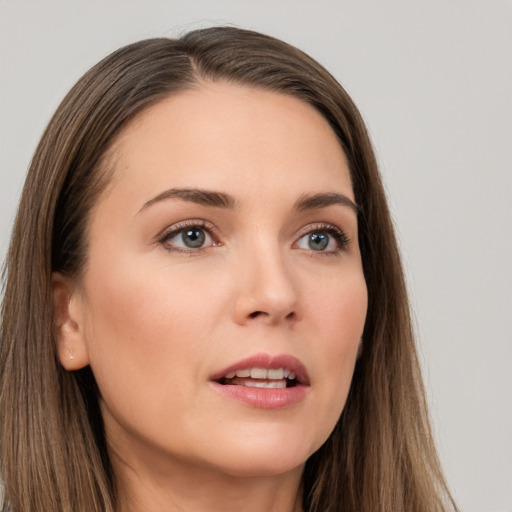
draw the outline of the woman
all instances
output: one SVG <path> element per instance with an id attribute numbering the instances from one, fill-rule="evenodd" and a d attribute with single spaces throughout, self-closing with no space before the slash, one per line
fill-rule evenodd
<path id="1" fill-rule="evenodd" d="M 90 70 L 68 94 L 50 123 L 35 154 L 24 189 L 7 260 L 1 348 L 2 471 L 6 511 L 49 511 L 222 510 L 240 507 L 252 511 L 437 511 L 455 508 L 445 484 L 432 441 L 410 321 L 406 290 L 389 213 L 368 135 L 357 110 L 344 90 L 320 65 L 295 48 L 267 36 L 231 27 L 194 31 L 177 40 L 153 39 L 119 49 Z"/>

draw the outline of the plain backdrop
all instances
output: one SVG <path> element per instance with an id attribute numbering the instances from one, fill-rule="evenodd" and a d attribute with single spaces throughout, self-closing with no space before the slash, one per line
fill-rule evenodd
<path id="1" fill-rule="evenodd" d="M 265 32 L 299 46 L 326 66 L 353 96 L 369 126 L 382 169 L 403 252 L 416 321 L 420 350 L 438 445 L 448 480 L 463 512 L 512 512 L 512 167 L 512 1 L 489 0 L 405 1 L 218 0 L 214 1 L 132 0 L 0 0 L 0 259 L 4 260 L 9 234 L 26 169 L 42 131 L 64 94 L 88 68 L 117 47 L 147 37 L 178 35 L 189 29 L 228 23 Z"/>

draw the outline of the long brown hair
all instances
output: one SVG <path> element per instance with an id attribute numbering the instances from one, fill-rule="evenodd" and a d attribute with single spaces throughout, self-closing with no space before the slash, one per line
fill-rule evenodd
<path id="1" fill-rule="evenodd" d="M 303 502 L 306 512 L 437 512 L 456 509 L 443 478 L 431 434 L 411 324 L 408 300 L 400 259 L 383 188 L 368 134 L 358 111 L 346 92 L 322 66 L 299 50 L 273 38 L 237 28 L 219 27 L 191 32 L 179 39 L 152 39 L 129 45 L 111 54 L 85 74 L 65 98 L 46 129 L 32 161 L 20 203 L 4 271 L 1 335 L 0 441 L 1 471 L 5 494 L 4 511 L 113 512 L 116 507 L 115 484 L 109 461 L 95 382 L 90 369 L 69 373 L 58 362 L 52 325 L 51 276 L 55 270 L 78 278 L 87 260 L 87 225 L 89 212 L 110 177 L 108 151 L 114 139 L 127 122 L 150 105 L 171 94 L 196 86 L 198 82 L 222 80 L 280 92 L 312 105 L 329 121 L 348 159 L 356 201 L 359 205 L 359 239 L 369 299 L 362 354 L 357 362 L 346 406 L 330 438 L 307 462 L 303 477 Z"/>

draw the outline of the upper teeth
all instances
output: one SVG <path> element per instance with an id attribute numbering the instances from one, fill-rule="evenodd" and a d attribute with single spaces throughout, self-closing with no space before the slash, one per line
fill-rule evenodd
<path id="1" fill-rule="evenodd" d="M 254 367 L 256 368 L 250 368 L 233 371 L 226 374 L 226 378 L 229 379 L 236 377 L 245 378 L 249 377 L 255 379 L 273 379 L 280 380 L 286 378 L 292 380 L 296 377 L 295 373 L 291 371 L 284 368 L 270 369 L 260 368 Z"/>

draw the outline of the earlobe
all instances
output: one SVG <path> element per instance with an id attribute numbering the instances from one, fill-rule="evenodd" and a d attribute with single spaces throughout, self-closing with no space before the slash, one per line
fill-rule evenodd
<path id="1" fill-rule="evenodd" d="M 84 336 L 83 327 L 77 313 L 73 307 L 74 302 L 77 300 L 74 296 L 72 283 L 70 279 L 55 271 L 52 276 L 53 323 L 54 336 L 56 341 L 59 359 L 62 365 L 66 370 L 71 371 L 81 369 L 89 364 L 89 358 L 86 340 Z"/>

